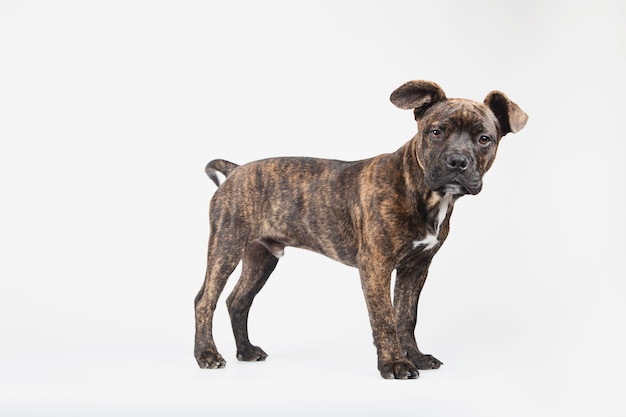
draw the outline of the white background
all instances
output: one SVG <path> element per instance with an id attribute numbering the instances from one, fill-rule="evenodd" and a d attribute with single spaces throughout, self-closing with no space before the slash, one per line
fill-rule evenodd
<path id="1" fill-rule="evenodd" d="M 10 416 L 242 415 L 285 416 L 301 415 L 548 416 L 625 416 L 626 362 L 624 332 L 626 312 L 624 190 L 625 137 L 626 9 L 624 1 L 457 1 L 173 2 L 158 1 L 56 2 L 0 1 L 0 226 L 0 414 Z M 504 138 L 482 193 L 457 202 L 449 239 L 435 259 L 422 298 L 417 334 L 422 348 L 446 363 L 439 371 L 423 371 L 417 381 L 386 381 L 379 377 L 357 271 L 311 253 L 290 248 L 251 311 L 251 338 L 271 355 L 265 363 L 238 363 L 223 301 L 216 315 L 216 340 L 229 365 L 224 370 L 199 370 L 193 357 L 193 300 L 204 278 L 208 203 L 215 188 L 202 171 L 209 159 L 224 158 L 240 163 L 271 156 L 302 155 L 354 160 L 396 150 L 416 132 L 411 112 L 399 110 L 387 100 L 392 89 L 413 78 L 437 81 L 450 96 L 481 100 L 492 89 L 503 90 L 531 116 L 526 129 Z"/>

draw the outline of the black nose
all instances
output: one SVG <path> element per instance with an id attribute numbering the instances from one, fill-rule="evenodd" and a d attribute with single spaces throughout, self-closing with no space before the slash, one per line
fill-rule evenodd
<path id="1" fill-rule="evenodd" d="M 446 161 L 447 165 L 451 170 L 460 171 L 466 171 L 470 164 L 470 160 L 468 156 L 463 154 L 457 153 L 456 154 L 452 154 L 446 157 Z"/>

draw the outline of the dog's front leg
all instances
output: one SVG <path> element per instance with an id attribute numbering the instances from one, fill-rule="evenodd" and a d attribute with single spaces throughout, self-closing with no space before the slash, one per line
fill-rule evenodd
<path id="1" fill-rule="evenodd" d="M 415 330 L 417 319 L 417 310 L 419 297 L 427 276 L 430 263 L 430 259 L 408 261 L 396 269 L 396 279 L 394 291 L 394 305 L 396 316 L 398 323 L 398 333 L 401 346 L 407 357 L 417 368 L 422 370 L 429 369 L 436 369 L 443 365 L 441 361 L 431 355 L 421 353 L 416 342 L 415 335 Z"/>
<path id="2" fill-rule="evenodd" d="M 362 286 L 369 314 L 373 335 L 374 343 L 377 349 L 378 359 L 378 368 L 384 379 L 412 379 L 417 378 L 419 374 L 416 366 L 406 358 L 400 346 L 397 330 L 397 322 L 395 317 L 390 294 L 391 270 L 370 266 L 359 268 Z"/>

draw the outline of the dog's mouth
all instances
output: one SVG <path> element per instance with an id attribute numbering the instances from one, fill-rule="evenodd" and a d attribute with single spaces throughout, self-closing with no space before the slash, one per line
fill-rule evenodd
<path id="1" fill-rule="evenodd" d="M 449 193 L 453 195 L 464 195 L 470 193 L 468 189 L 463 185 L 460 183 L 455 181 L 444 185 L 435 190 L 443 194 L 445 194 Z"/>
<path id="2" fill-rule="evenodd" d="M 468 194 L 474 195 L 480 193 L 482 186 L 481 180 L 471 181 L 462 176 L 454 176 L 452 177 L 444 178 L 437 181 L 431 181 L 430 187 L 432 189 L 443 194 L 449 193 L 453 195 L 460 196 Z"/>

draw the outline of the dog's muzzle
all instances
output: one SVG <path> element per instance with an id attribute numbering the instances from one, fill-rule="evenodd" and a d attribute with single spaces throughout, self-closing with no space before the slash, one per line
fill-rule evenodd
<path id="1" fill-rule="evenodd" d="M 478 194 L 482 188 L 482 181 L 480 173 L 475 168 L 475 164 L 471 158 L 466 154 L 457 152 L 448 154 L 443 156 L 439 166 L 426 175 L 426 182 L 429 187 L 434 190 L 443 193 L 450 193 L 455 195 L 474 194 Z"/>

